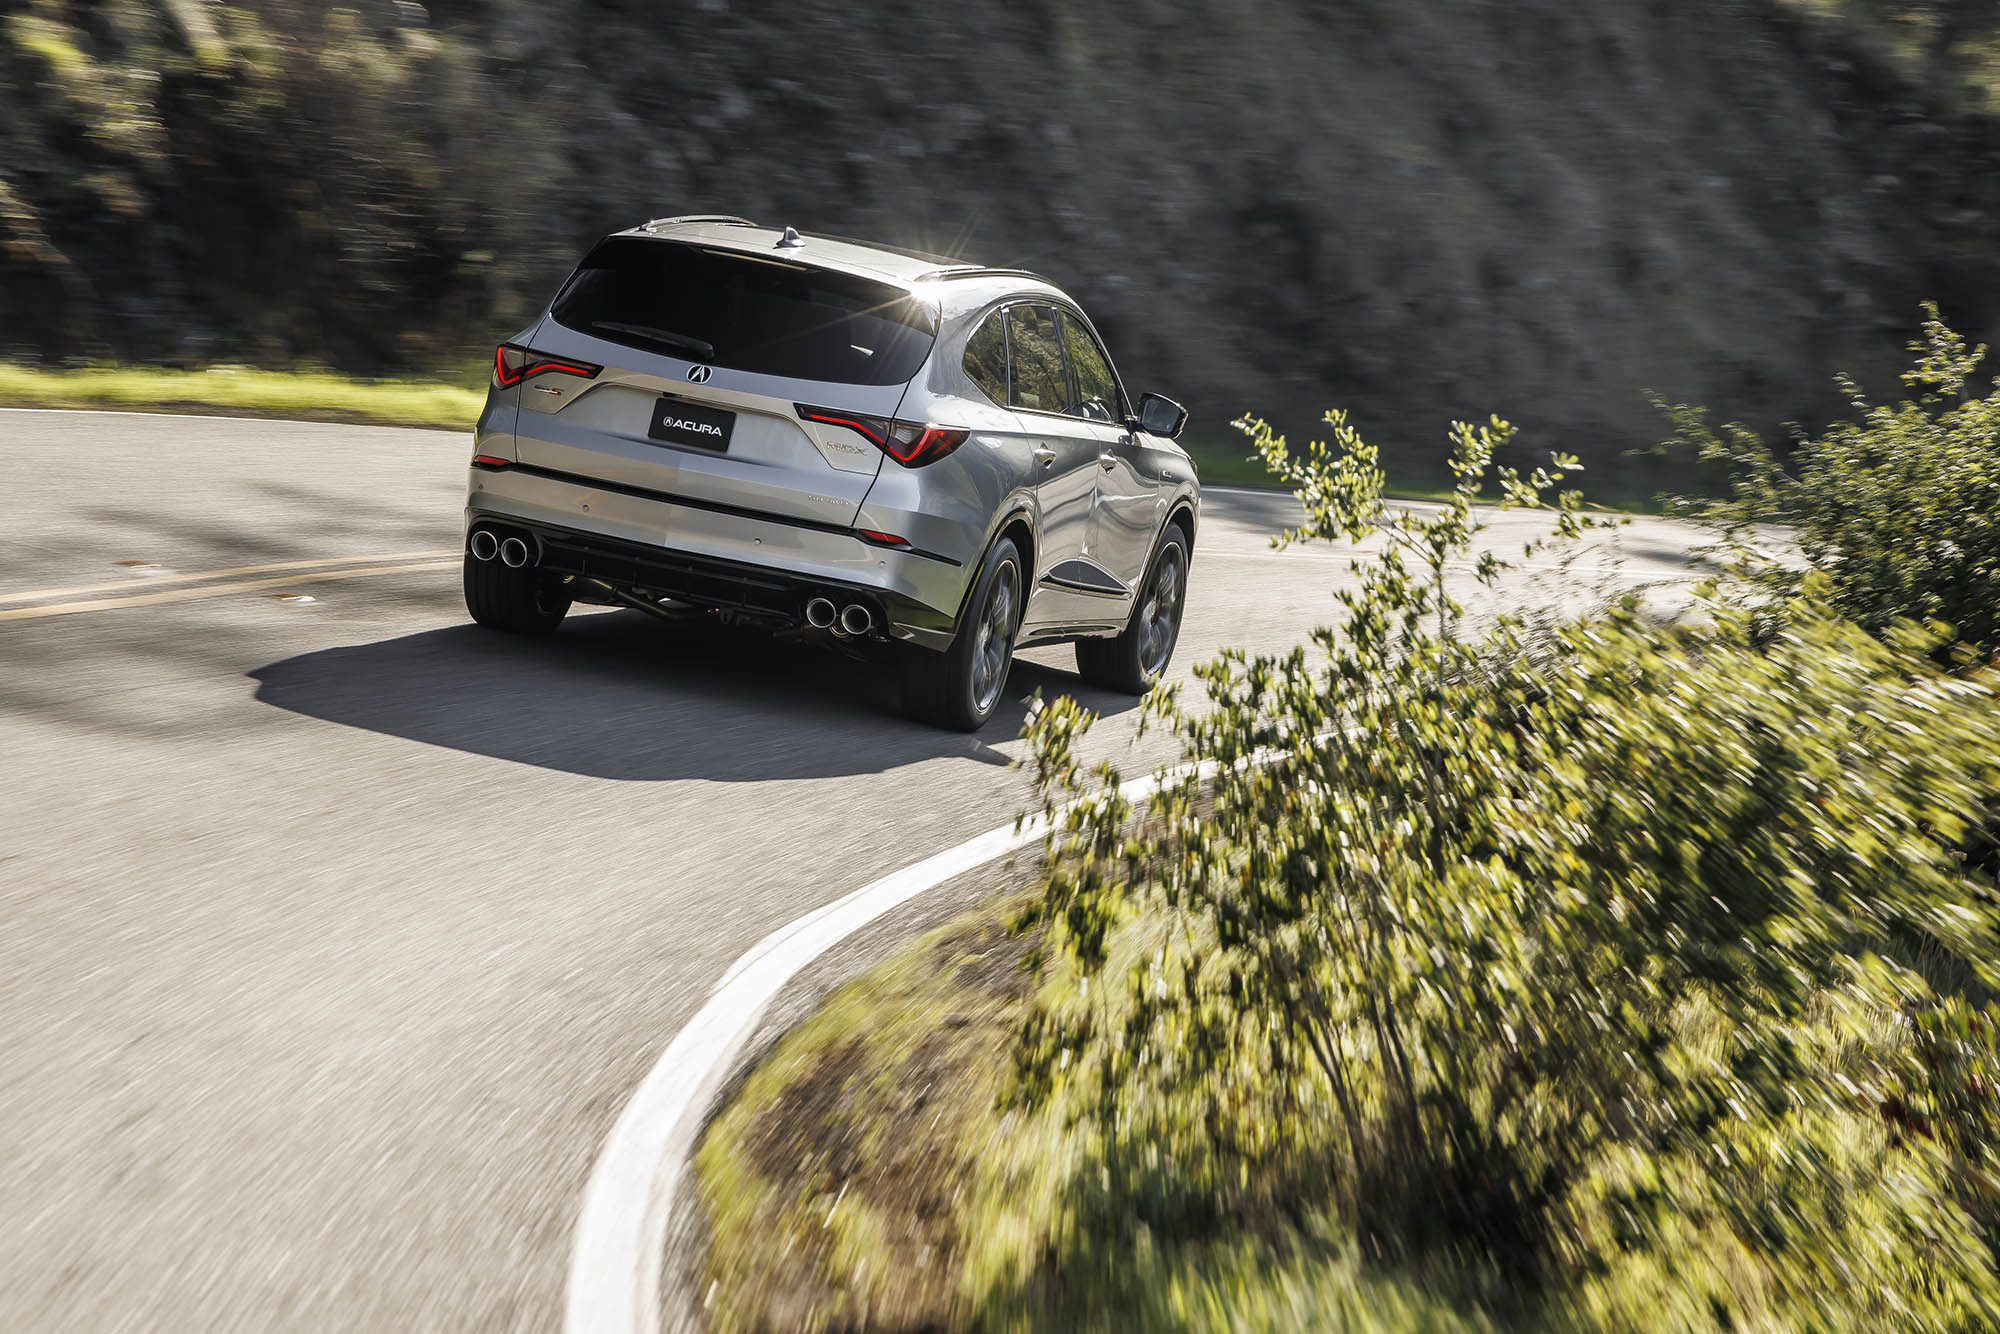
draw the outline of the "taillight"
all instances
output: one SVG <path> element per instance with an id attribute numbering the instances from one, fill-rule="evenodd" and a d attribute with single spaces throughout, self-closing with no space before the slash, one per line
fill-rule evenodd
<path id="1" fill-rule="evenodd" d="M 969 438 L 969 430 L 872 417 L 799 404 L 794 407 L 803 420 L 845 428 L 861 435 L 892 458 L 909 467 L 920 467 L 944 458 Z"/>
<path id="2" fill-rule="evenodd" d="M 947 456 L 968 438 L 969 430 L 901 422 L 891 423 L 888 442 L 884 447 L 890 456 L 911 467 L 919 467 Z"/>
<path id="3" fill-rule="evenodd" d="M 601 372 L 602 367 L 587 363 L 551 357 L 517 345 L 503 344 L 496 348 L 494 363 L 494 381 L 500 388 L 510 388 L 530 376 L 546 372 L 554 372 L 572 375 L 587 379 L 593 378 Z"/>

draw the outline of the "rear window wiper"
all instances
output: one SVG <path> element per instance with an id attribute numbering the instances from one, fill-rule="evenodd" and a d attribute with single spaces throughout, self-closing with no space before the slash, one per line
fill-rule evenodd
<path id="1" fill-rule="evenodd" d="M 714 358 L 713 344 L 698 338 L 651 326 L 640 324 L 600 320 L 591 322 L 591 327 L 638 337 L 667 346 L 692 353 L 704 359 Z"/>

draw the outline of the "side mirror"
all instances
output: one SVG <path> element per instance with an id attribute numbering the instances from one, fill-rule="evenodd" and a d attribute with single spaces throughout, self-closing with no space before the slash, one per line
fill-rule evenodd
<path id="1" fill-rule="evenodd" d="M 1150 434 L 1173 439 L 1177 438 L 1184 428 L 1188 414 L 1186 409 L 1176 401 L 1159 394 L 1149 393 L 1142 395 L 1138 407 L 1137 425 Z"/>

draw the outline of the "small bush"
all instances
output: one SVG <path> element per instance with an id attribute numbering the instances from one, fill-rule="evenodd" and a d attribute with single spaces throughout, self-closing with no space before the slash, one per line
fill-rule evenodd
<path id="1" fill-rule="evenodd" d="M 2000 649 L 2000 380 L 1986 397 L 1973 397 L 1972 385 L 1987 348 L 1969 348 L 1930 304 L 1921 338 L 1910 345 L 1918 360 L 1902 379 L 1918 396 L 1892 406 L 1872 404 L 1850 379 L 1840 383 L 1859 416 L 1804 441 L 1785 459 L 1749 429 L 1733 424 L 1712 430 L 1700 408 L 1664 405 L 1681 444 L 1692 448 L 1704 463 L 1724 468 L 1732 491 L 1725 501 L 1678 500 L 1677 512 L 1720 526 L 1752 578 L 1786 597 L 1801 591 L 1807 570 L 1754 553 L 1755 525 L 1788 524 L 1809 569 L 1821 575 L 1815 586 L 1830 608 L 1878 634 L 1899 621 L 1948 624 L 1965 644 L 1987 654 Z"/>
<path id="2" fill-rule="evenodd" d="M 1935 951 L 1982 975 L 1996 938 L 1990 894 L 1957 851 L 1999 782 L 2000 714 L 1989 678 L 1939 674 L 1924 656 L 1936 639 L 1885 620 L 1878 640 L 1807 599 L 1774 620 L 1709 596 L 1699 621 L 1663 625 L 1633 601 L 1539 639 L 1506 618 L 1474 635 L 1459 597 L 1495 584 L 1505 564 L 1477 550 L 1476 496 L 1509 427 L 1455 428 L 1455 496 L 1428 516 L 1385 507 L 1376 455 L 1333 413 L 1334 442 L 1297 456 L 1261 422 L 1242 423 L 1271 467 L 1297 485 L 1308 519 L 1292 539 L 1377 539 L 1340 623 L 1282 658 L 1228 653 L 1199 669 L 1201 706 L 1156 692 L 1147 713 L 1175 733 L 1193 774 L 1134 808 L 1110 765 L 1083 770 L 1074 747 L 1091 718 L 1069 699 L 1039 708 L 1029 727 L 1034 775 L 1053 829 L 1047 890 L 1026 918 L 1044 940 L 1043 965 L 1073 973 L 1075 1002 L 1039 1005 L 1022 1025 L 1012 1098 L 1026 1106 L 1068 1106 L 1100 1133 L 1099 1172 L 1147 1235 L 1197 1235 L 1286 1210 L 1287 1184 L 1307 1181 L 1378 1262 L 1466 1255 L 1584 1325 L 1973 1328 L 2000 1317 L 2000 1293 L 1960 1147 L 1902 1132 L 1884 1109 L 1923 1081 L 1907 1015 L 1932 1004 L 1913 957 Z M 1552 504 L 1559 541 L 1586 526 L 1561 459 L 1531 477 L 1499 475 L 1508 504 Z M 1981 1145 L 1988 1132 L 1969 1112 L 1954 1119 Z"/>

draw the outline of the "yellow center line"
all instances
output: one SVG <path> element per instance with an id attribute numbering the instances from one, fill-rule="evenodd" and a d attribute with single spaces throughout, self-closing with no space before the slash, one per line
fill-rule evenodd
<path id="1" fill-rule="evenodd" d="M 367 561 L 404 561 L 424 559 L 439 559 L 456 554 L 448 548 L 418 551 L 297 560 L 208 571 L 158 576 L 134 576 L 153 586 L 184 583 L 287 570 L 315 569 Z M 0 604 L 28 602 L 60 597 L 74 597 L 105 592 L 113 592 L 134 587 L 133 579 L 123 581 L 0 595 Z"/>
<path id="2" fill-rule="evenodd" d="M 0 621 L 40 618 L 193 600 L 277 586 L 286 586 L 445 568 L 459 564 L 455 555 L 448 559 L 437 559 L 398 564 L 320 571 L 188 588 L 172 589 L 123 597 L 76 601 L 31 607 L 0 610 Z"/>

